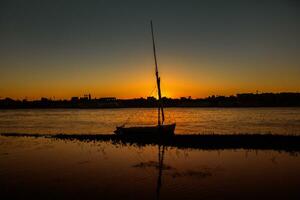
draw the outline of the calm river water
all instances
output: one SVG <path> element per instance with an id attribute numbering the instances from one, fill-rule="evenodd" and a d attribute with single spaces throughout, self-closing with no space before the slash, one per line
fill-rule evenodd
<path id="1" fill-rule="evenodd" d="M 134 108 L 130 109 L 70 109 L 24 110 L 0 110 L 0 132 L 29 133 L 41 133 L 45 134 L 68 133 L 85 134 L 89 133 L 102 134 L 112 133 L 116 125 L 120 125 L 126 122 L 129 125 L 147 125 L 157 123 L 157 113 L 156 109 L 141 109 Z M 175 133 L 180 134 L 209 133 L 227 134 L 242 133 L 262 133 L 285 134 L 300 134 L 300 108 L 166 108 L 166 115 L 167 122 L 177 122 Z"/>
<path id="2" fill-rule="evenodd" d="M 16 136 L 12 137 L 0 136 L 0 190 L 2 199 L 198 199 L 300 199 L 300 159 L 299 152 L 249 149 L 216 149 L 212 150 L 196 149 L 183 149 L 175 147 L 159 147 L 155 145 L 142 146 L 99 141 L 86 141 L 54 139 L 41 137 L 37 138 Z M 55 110 L 0 110 L 0 132 L 55 134 L 56 133 L 74 133 L 78 134 L 97 133 L 112 133 L 116 125 L 124 123 L 129 118 L 129 124 L 152 124 L 156 122 L 156 109 L 131 109 L 79 110 L 53 109 Z M 202 133 L 257 133 L 300 134 L 300 108 L 171 108 L 166 110 L 167 118 L 177 122 L 176 134 Z M 159 163 L 159 157 L 164 159 Z"/>
<path id="3" fill-rule="evenodd" d="M 208 150 L 165 148 L 163 161 L 162 165 L 158 165 L 158 146 L 133 146 L 121 144 L 115 144 L 108 142 L 86 142 L 41 138 L 19 137 L 8 137 L 0 136 L 0 180 L 1 196 L 5 199 L 292 199 L 300 200 L 300 158 L 298 153 L 279 152 L 271 150 L 266 151 L 256 150 Z M 161 175 L 158 174 L 161 166 Z"/>

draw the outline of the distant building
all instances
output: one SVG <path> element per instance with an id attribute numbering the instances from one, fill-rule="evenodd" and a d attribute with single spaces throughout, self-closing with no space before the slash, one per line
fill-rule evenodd
<path id="1" fill-rule="evenodd" d="M 180 100 L 185 101 L 187 100 L 191 100 L 192 99 L 191 96 L 187 96 L 189 97 L 180 97 Z"/>
<path id="2" fill-rule="evenodd" d="M 147 101 L 156 101 L 156 98 L 152 96 L 148 97 L 147 96 Z"/>
<path id="3" fill-rule="evenodd" d="M 100 101 L 108 101 L 106 102 L 112 101 L 116 101 L 116 97 L 102 97 L 104 98 L 99 98 Z"/>
<path id="4" fill-rule="evenodd" d="M 7 97 L 3 100 L 9 102 L 13 102 L 15 101 L 11 98 Z"/>
<path id="5" fill-rule="evenodd" d="M 88 96 L 83 96 L 85 97 L 80 97 L 80 100 L 83 101 L 87 101 L 88 100 Z"/>
<path id="6" fill-rule="evenodd" d="M 43 102 L 49 101 L 48 98 L 42 97 L 41 100 Z"/>
<path id="7" fill-rule="evenodd" d="M 72 97 L 71 100 L 73 102 L 77 102 L 79 99 L 79 97 Z"/>

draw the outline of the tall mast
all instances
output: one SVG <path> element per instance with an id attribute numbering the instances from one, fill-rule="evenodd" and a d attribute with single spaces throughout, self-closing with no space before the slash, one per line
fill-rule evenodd
<path id="1" fill-rule="evenodd" d="M 158 94 L 158 125 L 160 125 L 164 123 L 164 112 L 161 97 L 161 96 L 160 79 L 158 71 L 158 67 L 156 53 L 156 49 L 155 45 L 154 34 L 152 20 L 150 21 L 151 27 L 152 38 L 153 48 L 155 64 L 155 71 L 157 84 Z"/>

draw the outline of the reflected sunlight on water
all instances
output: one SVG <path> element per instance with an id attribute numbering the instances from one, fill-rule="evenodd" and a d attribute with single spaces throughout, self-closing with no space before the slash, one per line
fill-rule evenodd
<path id="1" fill-rule="evenodd" d="M 112 133 L 116 125 L 120 125 L 126 122 L 130 125 L 144 125 L 155 124 L 157 121 L 157 116 L 156 109 L 148 108 L 139 109 L 135 108 L 125 109 L 48 109 L 40 110 L 36 109 L 12 110 L 0 110 L 0 132 L 37 133 L 48 133 L 52 134 L 61 133 L 78 133 L 82 134 L 91 133 Z M 177 122 L 175 133 L 180 134 L 207 133 L 229 134 L 238 133 L 262 133 L 285 134 L 300 134 L 300 108 L 166 108 L 166 121 Z"/>
<path id="2" fill-rule="evenodd" d="M 55 199 L 59 198 L 76 199 L 89 199 L 93 198 L 106 199 L 156 199 L 159 173 L 158 160 L 158 146 L 146 146 L 140 147 L 127 145 L 115 144 L 108 142 L 89 142 L 69 141 L 39 138 L 13 137 L 11 138 L 0 136 L 0 180 L 2 195 L 7 196 L 26 199 Z M 300 157 L 296 154 L 282 153 L 275 151 L 222 150 L 201 150 L 166 148 L 164 152 L 164 156 L 159 193 L 160 199 L 255 199 L 259 198 L 274 199 L 299 199 L 300 171 Z"/>

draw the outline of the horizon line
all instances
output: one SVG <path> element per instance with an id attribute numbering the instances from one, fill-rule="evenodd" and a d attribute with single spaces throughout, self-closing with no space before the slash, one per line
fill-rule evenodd
<path id="1" fill-rule="evenodd" d="M 128 98 L 119 98 L 115 96 L 103 96 L 91 98 L 92 94 L 85 94 L 81 96 L 71 96 L 68 98 L 60 98 L 56 99 L 55 96 L 51 97 L 48 97 L 42 96 L 38 98 L 32 98 L 32 99 L 24 97 L 23 99 L 10 97 L 9 96 L 5 97 L 0 96 L 0 100 L 6 100 L 8 99 L 16 101 L 34 101 L 49 100 L 53 101 L 66 100 L 72 100 L 72 98 L 85 99 L 95 100 L 100 99 L 113 98 L 117 100 L 127 100 L 142 99 L 146 99 L 150 97 L 157 99 L 157 97 L 155 96 L 144 96 Z M 291 91 L 271 92 L 257 92 L 259 91 L 255 92 L 256 93 L 250 92 L 239 93 L 228 95 L 221 95 L 215 94 L 204 97 L 194 97 L 194 98 L 190 95 L 178 97 L 172 97 L 164 96 L 161 98 L 174 99 L 180 99 L 184 98 L 189 99 L 204 99 L 216 97 L 231 97 L 231 96 L 235 97 L 238 95 L 247 94 L 252 95 L 271 94 L 300 94 L 300 91 Z"/>

